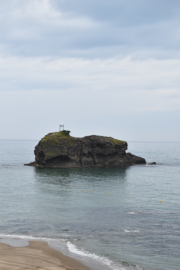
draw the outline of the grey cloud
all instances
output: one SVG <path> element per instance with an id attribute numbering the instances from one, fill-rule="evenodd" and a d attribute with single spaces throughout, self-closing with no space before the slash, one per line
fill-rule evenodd
<path id="1" fill-rule="evenodd" d="M 163 0 L 155 1 L 145 1 L 141 0 L 137 1 L 117 0 L 112 1 L 106 0 L 93 1 L 73 0 L 64 1 L 62 0 L 50 0 L 44 12 L 37 9 L 46 4 L 47 1 L 35 1 L 27 2 L 26 1 L 7 1 L 4 5 L 4 1 L 0 1 L 3 12 L 0 19 L 1 24 L 0 29 L 0 52 L 7 55 L 32 56 L 67 57 L 98 58 L 123 57 L 128 55 L 132 55 L 155 58 L 169 58 L 180 57 L 179 53 L 180 39 L 178 34 L 180 25 L 179 13 L 180 13 L 180 1 L 167 1 Z M 34 4 L 40 3 L 38 7 Z"/>
<path id="2" fill-rule="evenodd" d="M 130 26 L 146 24 L 155 24 L 160 22 L 165 21 L 171 20 L 175 18 L 179 19 L 180 3 L 178 0 L 158 0 L 160 1 L 153 0 L 149 1 L 149 0 L 113 0 L 93 0 L 89 1 L 79 0 L 70 0 L 66 1 L 62 0 L 52 0 L 53 6 L 64 12 L 72 14 L 76 16 L 87 16 L 97 21 L 111 22 L 116 24 L 120 26 Z"/>

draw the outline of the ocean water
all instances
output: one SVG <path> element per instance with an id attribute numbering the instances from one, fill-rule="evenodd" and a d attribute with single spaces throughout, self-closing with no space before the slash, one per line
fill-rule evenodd
<path id="1" fill-rule="evenodd" d="M 34 239 L 46 241 L 53 247 L 68 255 L 80 260 L 94 269 L 135 270 L 135 269 L 162 270 L 180 270 L 180 143 L 140 142 L 129 142 L 129 152 L 146 158 L 147 162 L 157 161 L 157 165 L 138 165 L 127 168 L 83 169 L 39 169 L 22 165 L 34 160 L 33 150 L 38 141 L 0 141 L 0 238 L 7 238 Z"/>

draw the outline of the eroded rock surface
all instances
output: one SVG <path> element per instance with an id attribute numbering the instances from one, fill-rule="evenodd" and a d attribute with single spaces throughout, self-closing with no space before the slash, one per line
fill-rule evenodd
<path id="1" fill-rule="evenodd" d="M 42 138 L 35 148 L 35 163 L 26 164 L 28 165 L 54 168 L 87 167 L 127 167 L 136 164 L 146 164 L 145 159 L 131 154 L 132 153 L 126 153 L 127 147 L 127 142 L 125 141 L 117 140 L 110 137 L 98 136 L 94 135 L 81 138 L 76 138 L 68 135 L 63 132 L 48 133 L 44 138 Z"/>

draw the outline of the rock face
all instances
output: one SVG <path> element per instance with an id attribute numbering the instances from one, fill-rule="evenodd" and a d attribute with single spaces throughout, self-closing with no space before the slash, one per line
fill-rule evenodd
<path id="1" fill-rule="evenodd" d="M 136 164 L 146 164 L 145 159 L 131 154 L 132 153 L 126 153 L 127 147 L 127 142 L 114 139 L 110 137 L 98 136 L 93 135 L 81 138 L 77 138 L 73 137 L 62 131 L 62 132 L 51 133 L 47 134 L 44 138 L 42 138 L 35 148 L 35 162 L 26 165 L 54 168 L 86 167 L 127 167 Z"/>

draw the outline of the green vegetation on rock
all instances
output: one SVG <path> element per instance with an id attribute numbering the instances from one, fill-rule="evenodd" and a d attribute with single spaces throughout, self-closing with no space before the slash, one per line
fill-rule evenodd
<path id="1" fill-rule="evenodd" d="M 67 131 L 63 130 L 63 131 L 52 133 L 47 134 L 46 136 L 41 139 L 41 143 L 42 141 L 43 143 L 49 141 L 47 140 L 51 141 L 58 142 L 60 141 L 57 139 L 63 138 L 70 138 L 71 136 L 69 135 L 70 131 Z"/>
<path id="2" fill-rule="evenodd" d="M 58 154 L 55 152 L 51 151 L 47 151 L 46 153 L 46 157 L 53 157 L 54 155 L 54 157 Z"/>
<path id="3" fill-rule="evenodd" d="M 61 131 L 61 133 L 63 133 L 65 135 L 69 136 L 70 132 L 71 131 L 65 130 Z"/>
<path id="4" fill-rule="evenodd" d="M 70 131 L 63 130 L 63 131 L 51 133 L 48 134 L 41 139 L 41 144 L 42 142 L 44 152 L 46 157 L 48 158 L 57 156 L 58 152 L 57 149 L 62 149 L 60 148 L 66 146 L 68 149 L 68 147 L 72 147 L 74 146 L 73 137 L 72 137 L 69 135 Z"/>
<path id="5" fill-rule="evenodd" d="M 120 140 L 109 137 L 111 138 L 109 138 L 114 144 L 119 145 L 125 144 L 128 142 Z"/>

